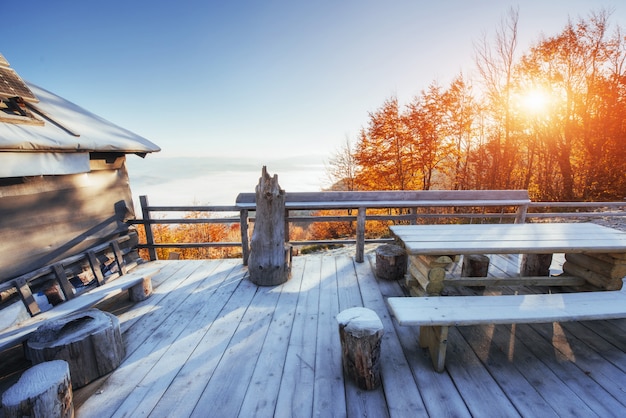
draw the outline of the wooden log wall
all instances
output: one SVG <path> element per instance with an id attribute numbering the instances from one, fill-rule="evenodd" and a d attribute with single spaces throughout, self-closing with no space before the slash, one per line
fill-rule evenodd
<path id="1" fill-rule="evenodd" d="M 134 218 L 134 209 L 124 155 L 105 155 L 92 161 L 92 172 L 62 176 L 42 176 L 17 179 L 0 179 L 0 235 L 4 238 L 0 242 L 0 283 L 71 256 L 120 235 L 126 234 L 128 230 L 125 220 Z"/>
<path id="2" fill-rule="evenodd" d="M 565 273 L 583 278 L 590 284 L 598 288 L 606 290 L 620 290 L 623 283 L 622 278 L 626 276 L 626 254 L 604 254 L 585 253 L 581 254 L 565 254 L 565 262 L 562 267 Z"/>

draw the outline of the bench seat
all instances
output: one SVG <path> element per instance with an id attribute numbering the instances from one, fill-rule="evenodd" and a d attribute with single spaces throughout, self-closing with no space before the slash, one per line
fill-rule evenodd
<path id="1" fill-rule="evenodd" d="M 615 319 L 626 317 L 626 285 L 619 291 L 518 295 L 480 296 L 393 297 L 386 299 L 391 313 L 401 326 L 420 326 L 419 342 L 421 346 L 429 349 L 434 366 L 437 371 L 442 372 L 444 368 L 447 341 L 448 327 L 487 324 L 539 323 Z"/>
<path id="2" fill-rule="evenodd" d="M 88 308 L 122 293 L 136 286 L 140 286 L 160 270 L 159 268 L 147 266 L 145 267 L 139 266 L 132 272 L 122 276 L 103 285 L 90 290 L 70 300 L 57 305 L 51 309 L 15 325 L 0 331 L 0 352 L 6 349 L 14 346 L 27 340 L 32 333 L 45 321 L 60 318 L 80 310 Z"/>

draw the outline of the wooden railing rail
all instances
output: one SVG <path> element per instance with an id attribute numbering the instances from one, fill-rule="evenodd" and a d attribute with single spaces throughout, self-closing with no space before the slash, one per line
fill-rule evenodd
<path id="1" fill-rule="evenodd" d="M 223 247 L 238 247 L 243 245 L 244 240 L 233 242 L 207 242 L 185 243 L 156 243 L 152 227 L 152 225 L 167 224 L 234 224 L 243 222 L 239 217 L 181 218 L 154 218 L 151 213 L 158 212 L 182 212 L 187 213 L 192 212 L 211 213 L 240 212 L 239 208 L 233 205 L 209 206 L 150 206 L 147 196 L 141 195 L 140 200 L 142 218 L 128 221 L 131 224 L 144 226 L 146 238 L 146 244 L 140 243 L 137 248 L 146 248 L 149 254 L 150 260 L 157 260 L 156 248 L 179 248 L 177 249 L 190 248 Z"/>
<path id="2" fill-rule="evenodd" d="M 249 223 L 254 221 L 254 216 L 249 215 L 255 211 L 254 205 L 188 206 L 150 206 L 147 196 L 139 196 L 143 218 L 129 221 L 129 223 L 144 226 L 146 234 L 146 243 L 141 243 L 138 247 L 147 249 L 151 260 L 157 260 L 156 249 L 161 248 L 241 247 L 244 264 L 247 264 L 249 252 Z M 465 222 L 511 222 L 519 221 L 519 212 L 509 210 L 505 210 L 506 203 L 500 211 L 475 211 L 479 204 L 474 207 L 455 207 L 454 211 L 446 213 L 437 210 L 423 212 L 434 206 L 421 207 L 412 202 L 408 207 L 399 202 L 385 214 L 377 213 L 368 213 L 369 207 L 358 207 L 338 209 L 338 202 L 317 202 L 314 209 L 303 212 L 288 208 L 285 219 L 288 225 L 300 223 L 327 222 L 357 222 L 356 236 L 338 239 L 318 240 L 288 241 L 294 246 L 317 245 L 342 245 L 357 244 L 356 257 L 357 261 L 363 261 L 364 244 L 392 242 L 391 238 L 365 239 L 365 223 L 372 221 L 384 221 L 410 223 L 416 223 L 420 220 L 428 222 L 433 220 L 452 219 L 461 219 Z M 626 216 L 626 202 L 529 202 L 525 219 L 547 219 L 619 217 Z M 217 224 L 240 224 L 241 240 L 234 242 L 200 242 L 178 243 L 155 242 L 152 226 L 160 224 Z M 151 215 L 156 212 L 181 212 L 220 213 L 221 217 L 187 218 L 156 218 Z M 327 215 L 311 214 L 322 210 L 345 211 L 346 215 Z M 226 217 L 227 212 L 233 214 Z M 443 205 L 439 207 L 454 207 Z"/>
<path id="3" fill-rule="evenodd" d="M 526 217 L 531 219 L 548 218 L 591 218 L 614 217 L 622 217 L 626 216 L 626 202 L 530 202 Z M 546 211 L 546 209 L 570 209 L 570 211 Z"/>

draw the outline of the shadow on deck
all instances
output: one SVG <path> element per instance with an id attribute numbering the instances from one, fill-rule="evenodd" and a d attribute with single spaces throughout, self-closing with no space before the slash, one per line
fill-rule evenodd
<path id="1" fill-rule="evenodd" d="M 386 308 L 385 297 L 404 295 L 399 282 L 377 280 L 373 273 L 373 255 L 368 254 L 364 263 L 355 263 L 351 256 L 315 255 L 294 257 L 292 280 L 278 287 L 258 287 L 246 279 L 246 269 L 239 260 L 155 261 L 162 269 L 153 279 L 156 291 L 148 300 L 132 305 L 121 300 L 100 308 L 113 310 L 120 318 L 128 356 L 115 372 L 75 392 L 77 417 L 142 416 L 166 417 L 209 416 L 231 417 L 390 416 L 475 417 L 536 416 L 626 416 L 626 320 L 525 325 L 471 326 L 450 329 L 446 372 L 434 372 L 428 354 L 417 345 L 418 328 L 397 326 Z M 335 317 L 340 310 L 361 305 L 377 311 L 385 328 L 381 356 L 383 386 L 376 391 L 362 391 L 343 377 L 338 329 Z M 515 269 L 516 256 L 494 257 L 492 268 L 506 273 Z M 512 292 L 516 289 L 496 288 L 489 292 Z"/>

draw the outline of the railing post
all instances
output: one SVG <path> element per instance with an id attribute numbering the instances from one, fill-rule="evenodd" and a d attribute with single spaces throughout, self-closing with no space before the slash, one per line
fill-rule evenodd
<path id="1" fill-rule="evenodd" d="M 359 207 L 357 217 L 356 243 L 356 248 L 355 261 L 361 264 L 364 260 L 365 231 L 366 211 L 366 207 Z"/>
<path id="2" fill-rule="evenodd" d="M 518 208 L 516 217 L 515 222 L 517 224 L 521 223 L 525 223 L 528 206 L 529 205 L 520 205 Z"/>
<path id="3" fill-rule="evenodd" d="M 248 209 L 240 209 L 240 227 L 241 239 L 242 251 L 243 265 L 248 266 L 248 259 L 250 251 L 249 247 L 248 232 Z"/>
<path id="4" fill-rule="evenodd" d="M 157 255 L 156 250 L 154 246 L 154 237 L 152 229 L 148 200 L 147 196 L 143 195 L 140 198 L 140 203 L 142 211 L 143 224 L 146 237 L 146 243 L 148 247 L 148 251 L 149 255 L 151 261 L 157 260 Z"/>
<path id="5" fill-rule="evenodd" d="M 285 243 L 289 243 L 290 241 L 290 224 L 289 217 L 290 213 L 289 209 L 286 208 L 284 212 L 285 212 L 284 219 L 284 239 Z"/>

